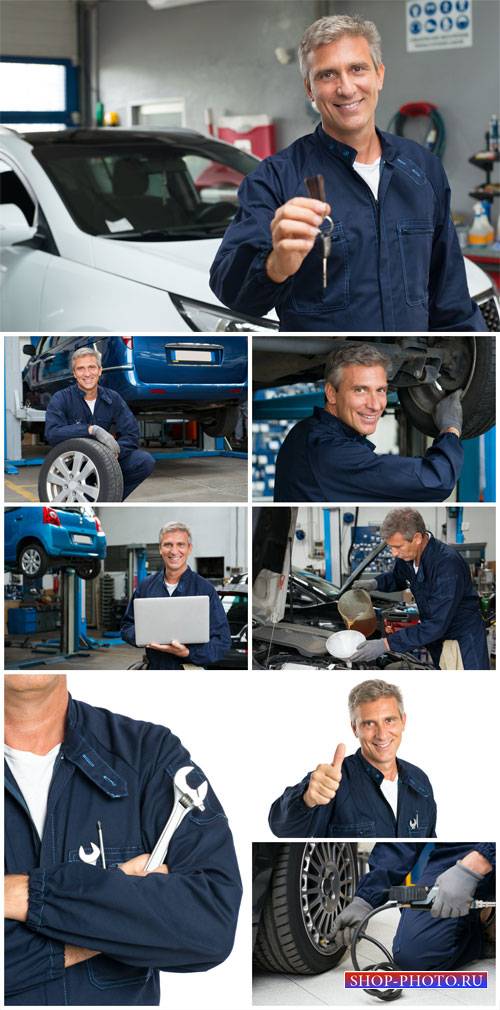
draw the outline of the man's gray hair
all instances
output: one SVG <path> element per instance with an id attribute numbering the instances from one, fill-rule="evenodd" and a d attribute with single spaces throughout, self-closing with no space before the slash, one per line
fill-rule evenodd
<path id="1" fill-rule="evenodd" d="M 355 724 L 356 718 L 356 710 L 359 705 L 369 702 L 377 701 L 381 698 L 387 698 L 394 697 L 398 705 L 399 712 L 402 718 L 404 715 L 404 704 L 402 694 L 400 690 L 397 686 L 380 679 L 370 679 L 359 684 L 352 688 L 348 697 L 349 713 L 351 724 Z"/>
<path id="2" fill-rule="evenodd" d="M 71 367 L 74 371 L 74 366 L 76 361 L 81 358 L 85 356 L 93 356 L 96 360 L 99 367 L 101 367 L 102 359 L 102 355 L 96 348 L 89 346 L 79 348 L 73 352 L 71 360 Z"/>
<path id="3" fill-rule="evenodd" d="M 338 41 L 342 36 L 362 37 L 367 40 L 374 65 L 377 71 L 382 62 L 381 37 L 375 24 L 358 16 L 337 15 L 321 17 L 307 28 L 298 48 L 298 58 L 303 79 L 309 80 L 308 55 L 322 45 Z"/>
<path id="4" fill-rule="evenodd" d="M 176 531 L 186 532 L 188 536 L 188 540 L 189 544 L 192 544 L 192 536 L 190 528 L 183 522 L 174 520 L 169 522 L 161 527 L 159 534 L 159 543 L 161 544 L 164 535 Z"/>
<path id="5" fill-rule="evenodd" d="M 426 534 L 426 525 L 423 517 L 418 511 L 412 508 L 398 508 L 390 511 L 383 520 L 380 531 L 382 539 L 386 541 L 397 533 L 401 534 L 405 540 L 411 541 L 416 533 Z"/>
<path id="6" fill-rule="evenodd" d="M 350 365 L 381 366 L 387 373 L 390 363 L 390 359 L 374 346 L 367 343 L 361 343 L 344 346 L 331 352 L 326 359 L 324 378 L 325 383 L 330 383 L 336 390 L 341 380 L 343 368 Z"/>

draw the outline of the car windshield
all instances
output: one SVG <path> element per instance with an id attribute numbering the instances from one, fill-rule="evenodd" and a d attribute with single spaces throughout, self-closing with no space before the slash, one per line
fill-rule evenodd
<path id="1" fill-rule="evenodd" d="M 297 569 L 294 566 L 293 570 L 293 574 L 300 578 L 304 579 L 312 587 L 316 587 L 332 599 L 336 599 L 338 595 L 339 589 L 330 582 L 313 572 Z"/>
<path id="2" fill-rule="evenodd" d="M 257 160 L 239 149 L 203 138 L 199 143 L 158 142 L 118 143 L 102 145 L 64 142 L 35 145 L 34 154 L 42 164 L 78 227 L 86 233 L 111 239 L 145 241 L 170 241 L 222 236 L 237 209 L 237 190 L 242 179 L 257 166 Z"/>

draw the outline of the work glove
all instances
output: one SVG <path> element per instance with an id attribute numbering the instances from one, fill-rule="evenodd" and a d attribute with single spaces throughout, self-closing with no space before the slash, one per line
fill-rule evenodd
<path id="1" fill-rule="evenodd" d="M 432 904 L 431 917 L 452 918 L 468 915 L 470 908 L 470 903 L 483 876 L 463 866 L 460 860 L 454 865 L 438 876 L 435 882 L 439 889 L 437 897 Z"/>
<path id="2" fill-rule="evenodd" d="M 368 592 L 374 591 L 378 588 L 378 584 L 376 579 L 357 579 L 353 584 L 352 589 L 362 589 Z"/>
<path id="3" fill-rule="evenodd" d="M 435 423 L 440 432 L 444 431 L 450 427 L 455 427 L 461 434 L 463 423 L 463 412 L 461 402 L 461 395 L 463 391 L 460 389 L 446 396 L 438 403 L 434 409 L 433 416 Z"/>
<path id="4" fill-rule="evenodd" d="M 332 932 L 332 939 L 337 947 L 349 947 L 352 941 L 355 929 L 372 909 L 371 905 L 363 899 L 355 896 L 352 901 L 340 914 L 335 921 Z"/>
<path id="5" fill-rule="evenodd" d="M 116 439 L 102 427 L 94 424 L 90 429 L 92 436 L 108 448 L 117 458 L 120 452 L 120 447 Z"/>
<path id="6" fill-rule="evenodd" d="M 367 663 L 374 661 L 388 651 L 384 643 L 384 639 L 374 639 L 376 640 L 366 641 L 359 645 L 351 658 L 355 661 Z"/>

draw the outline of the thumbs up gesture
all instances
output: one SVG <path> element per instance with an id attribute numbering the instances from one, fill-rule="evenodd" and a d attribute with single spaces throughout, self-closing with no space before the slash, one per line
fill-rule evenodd
<path id="1" fill-rule="evenodd" d="M 319 764 L 311 774 L 308 787 L 303 796 L 303 800 L 308 807 L 312 808 L 318 805 L 326 805 L 334 799 L 342 777 L 341 769 L 347 747 L 341 742 L 337 747 L 331 764 Z"/>

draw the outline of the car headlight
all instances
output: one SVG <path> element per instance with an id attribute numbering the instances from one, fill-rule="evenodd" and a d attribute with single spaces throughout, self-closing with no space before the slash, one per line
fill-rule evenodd
<path id="1" fill-rule="evenodd" d="M 264 332 L 278 329 L 278 322 L 273 320 L 255 319 L 241 315 L 223 308 L 170 293 L 172 301 L 180 314 L 193 331 L 240 333 L 255 332 Z"/>

